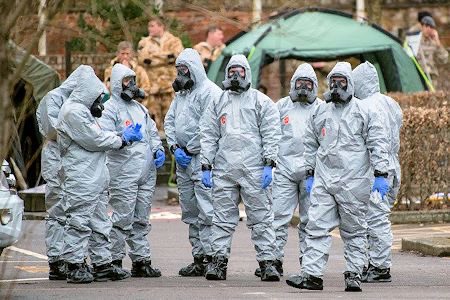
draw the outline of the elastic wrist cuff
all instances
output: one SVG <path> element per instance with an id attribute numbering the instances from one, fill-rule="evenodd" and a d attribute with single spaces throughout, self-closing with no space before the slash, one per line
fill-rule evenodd
<path id="1" fill-rule="evenodd" d="M 270 159 L 266 158 L 264 158 L 263 162 L 264 166 L 276 167 L 276 162 Z"/>
<path id="2" fill-rule="evenodd" d="M 186 147 L 182 147 L 183 151 L 189 156 L 193 156 L 193 154 L 192 153 L 188 151 Z"/>
<path id="3" fill-rule="evenodd" d="M 382 177 L 386 178 L 388 177 L 388 173 L 386 172 L 384 173 L 377 170 L 374 171 L 374 176 L 377 177 Z"/>
<path id="4" fill-rule="evenodd" d="M 123 149 L 126 145 L 127 147 L 127 142 L 123 139 L 122 140 L 122 144 L 120 148 L 118 149 Z"/>
<path id="5" fill-rule="evenodd" d="M 181 147 L 177 144 L 175 144 L 170 147 L 170 151 L 173 155 L 175 151 L 178 147 L 179 148 Z"/>
<path id="6" fill-rule="evenodd" d="M 202 164 L 201 168 L 203 172 L 204 171 L 210 171 L 212 168 L 212 166 L 207 164 Z"/>

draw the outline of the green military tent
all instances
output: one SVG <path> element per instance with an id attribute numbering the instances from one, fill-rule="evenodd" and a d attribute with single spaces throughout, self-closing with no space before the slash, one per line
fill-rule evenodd
<path id="1" fill-rule="evenodd" d="M 8 156 L 13 159 L 25 180 L 27 186 L 34 186 L 38 183 L 40 171 L 40 154 L 42 139 L 38 127 L 35 114 L 37 106 L 43 97 L 51 90 L 59 86 L 60 82 L 58 73 L 52 68 L 34 56 L 26 56 L 25 51 L 10 41 L 8 45 L 10 54 L 9 65 L 10 72 L 15 72 L 17 68 L 21 68 L 20 72 L 15 82 L 11 95 L 16 130 L 13 134 L 13 143 Z"/>
<path id="2" fill-rule="evenodd" d="M 342 60 L 353 57 L 358 58 L 361 62 L 370 61 L 377 68 L 382 92 L 388 91 L 413 92 L 425 90 L 426 86 L 421 80 L 419 73 L 414 64 L 403 49 L 400 41 L 389 33 L 375 25 L 357 22 L 348 14 L 333 10 L 318 8 L 306 8 L 281 14 L 270 21 L 249 32 L 243 32 L 231 40 L 223 51 L 221 56 L 212 64 L 208 71 L 208 77 L 219 85 L 224 78 L 224 69 L 232 55 L 241 53 L 247 56 L 252 70 L 252 86 L 259 87 L 262 67 L 276 60 L 289 59 L 295 59 L 307 61 L 319 61 Z"/>

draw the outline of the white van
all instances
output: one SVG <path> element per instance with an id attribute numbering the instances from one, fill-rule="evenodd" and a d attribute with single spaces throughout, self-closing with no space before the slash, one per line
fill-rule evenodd
<path id="1" fill-rule="evenodd" d="M 0 254 L 2 253 L 3 249 L 17 242 L 20 236 L 22 224 L 22 219 L 24 211 L 24 202 L 17 194 L 15 187 L 16 181 L 7 162 L 3 160 L 0 173 Z"/>

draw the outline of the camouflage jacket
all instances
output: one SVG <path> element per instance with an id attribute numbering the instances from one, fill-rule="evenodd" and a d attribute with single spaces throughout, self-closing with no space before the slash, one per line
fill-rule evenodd
<path id="1" fill-rule="evenodd" d="M 448 59 L 448 53 L 444 47 L 442 46 L 439 47 L 434 40 L 422 36 L 417 57 L 419 63 L 422 67 L 426 73 L 428 73 L 432 76 L 438 76 L 439 74 L 437 69 L 437 65 L 443 64 L 447 63 Z"/>
<path id="2" fill-rule="evenodd" d="M 209 64 L 217 59 L 220 55 L 225 46 L 224 44 L 218 47 L 214 48 L 209 44 L 205 41 L 197 44 L 192 48 L 196 50 L 197 50 L 201 57 L 203 65 L 207 68 Z"/>
<path id="3" fill-rule="evenodd" d="M 176 58 L 183 49 L 181 40 L 170 33 L 166 31 L 161 38 L 150 37 L 143 37 L 138 44 L 138 62 L 146 71 L 149 78 L 150 82 L 155 83 L 159 89 L 158 93 L 168 93 L 172 92 L 172 84 L 176 76 L 175 62 Z"/>
<path id="4" fill-rule="evenodd" d="M 153 94 L 156 87 L 152 87 L 150 81 L 146 72 L 145 69 L 138 65 L 136 61 L 132 60 L 130 62 L 131 68 L 136 74 L 136 84 L 145 91 L 146 95 Z M 110 67 L 106 68 L 104 74 L 104 84 L 108 87 L 106 88 L 110 89 L 110 80 L 112 68 L 117 62 L 118 64 L 117 58 L 113 58 L 115 59 L 111 60 Z"/>

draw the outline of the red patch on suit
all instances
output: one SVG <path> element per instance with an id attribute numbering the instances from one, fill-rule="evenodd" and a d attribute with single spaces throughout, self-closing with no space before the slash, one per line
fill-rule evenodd
<path id="1" fill-rule="evenodd" d="M 283 119 L 283 123 L 286 125 L 289 124 L 289 116 L 285 116 Z"/>
<path id="2" fill-rule="evenodd" d="M 125 123 L 126 128 L 127 127 L 133 123 L 129 120 L 126 120 Z"/>
<path id="3" fill-rule="evenodd" d="M 225 125 L 227 120 L 226 121 L 226 116 L 225 115 L 221 117 L 220 118 L 220 123 L 223 125 Z"/>
<path id="4" fill-rule="evenodd" d="M 324 137 L 326 134 L 326 129 L 324 126 L 321 131 L 322 136 Z"/>

